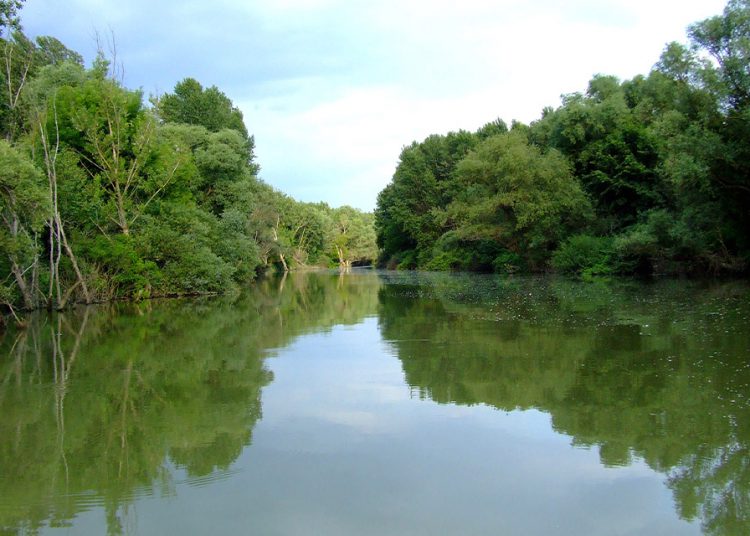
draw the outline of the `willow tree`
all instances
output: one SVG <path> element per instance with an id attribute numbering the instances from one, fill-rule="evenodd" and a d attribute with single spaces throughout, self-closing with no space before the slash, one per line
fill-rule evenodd
<path id="1" fill-rule="evenodd" d="M 572 174 L 567 160 L 555 150 L 544 152 L 528 143 L 524 134 L 516 132 L 489 137 L 459 163 L 456 170 L 456 179 L 463 189 L 441 215 L 451 229 L 440 238 L 444 248 L 450 249 L 451 244 L 470 243 L 474 249 L 481 247 L 481 243 L 488 243 L 496 254 L 493 268 L 500 269 L 507 263 L 520 263 L 533 270 L 541 269 L 552 248 L 564 234 L 565 229 L 571 222 L 586 216 L 590 208 L 589 202 Z"/>

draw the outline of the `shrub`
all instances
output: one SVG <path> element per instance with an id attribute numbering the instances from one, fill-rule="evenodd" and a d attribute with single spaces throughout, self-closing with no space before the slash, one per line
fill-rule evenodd
<path id="1" fill-rule="evenodd" d="M 492 264 L 495 273 L 513 273 L 519 270 L 519 269 L 523 264 L 523 259 L 516 253 L 508 251 L 504 251 L 495 257 Z"/>
<path id="2" fill-rule="evenodd" d="M 453 250 L 448 251 L 437 251 L 431 259 L 426 263 L 424 267 L 426 270 L 437 271 L 448 271 L 460 269 L 462 263 L 457 251 Z"/>
<path id="3" fill-rule="evenodd" d="M 562 243 L 552 256 L 552 265 L 556 270 L 567 273 L 593 275 L 602 275 L 611 273 L 612 269 L 613 240 L 609 237 L 599 237 L 582 234 L 572 236 Z"/>
<path id="4" fill-rule="evenodd" d="M 87 260 L 97 266 L 105 279 L 102 283 L 105 288 L 100 289 L 107 294 L 119 297 L 146 297 L 150 295 L 153 288 L 158 287 L 162 280 L 162 274 L 155 263 L 142 257 L 137 250 L 133 238 L 128 235 L 115 235 L 110 237 L 104 236 L 98 236 L 84 245 L 84 255 Z"/>
<path id="5" fill-rule="evenodd" d="M 652 235 L 646 227 L 642 225 L 637 225 L 632 227 L 629 231 L 617 237 L 614 242 L 614 248 L 615 258 L 614 265 L 617 272 L 631 274 L 647 274 L 652 272 L 653 268 L 653 260 L 657 252 L 658 244 L 656 237 Z"/>

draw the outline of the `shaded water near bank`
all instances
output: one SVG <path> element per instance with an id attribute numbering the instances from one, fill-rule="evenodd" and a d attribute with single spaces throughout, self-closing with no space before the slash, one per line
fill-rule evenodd
<path id="1" fill-rule="evenodd" d="M 583 283 L 555 279 L 362 271 L 349 273 L 306 273 L 265 280 L 239 296 L 96 306 L 60 314 L 34 316 L 26 330 L 5 332 L 0 341 L 0 534 L 426 534 L 750 534 L 750 288 L 746 282 L 709 283 L 684 281 Z"/>

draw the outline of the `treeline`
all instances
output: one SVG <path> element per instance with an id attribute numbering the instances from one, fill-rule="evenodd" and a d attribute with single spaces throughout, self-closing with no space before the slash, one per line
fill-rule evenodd
<path id="1" fill-rule="evenodd" d="M 745 273 L 750 263 L 750 19 L 750 0 L 730 0 L 722 14 L 689 26 L 690 45 L 670 43 L 651 72 L 622 82 L 612 76 L 596 75 L 585 92 L 563 96 L 561 107 L 544 109 L 540 118 L 529 125 L 514 122 L 509 129 L 500 119 L 474 132 L 462 131 L 433 136 L 404 148 L 391 183 L 379 195 L 375 218 L 382 263 L 392 267 L 438 270 L 523 271 L 557 271 L 580 274 Z"/>
<path id="2" fill-rule="evenodd" d="M 42 307 L 63 308 L 68 303 L 222 291 L 246 282 L 268 269 L 288 270 L 311 265 L 348 265 L 374 259 L 377 254 L 372 216 L 346 206 L 334 209 L 323 203 L 300 203 L 259 180 L 253 141 L 241 113 L 221 91 L 186 77 L 170 93 L 144 101 L 142 92 L 125 88 L 115 75 L 116 70 L 101 52 L 90 68 L 84 68 L 82 57 L 52 37 L 27 38 L 19 28 L 17 12 L 22 2 L 0 2 L 0 47 L 2 51 L 0 121 L 0 302 L 0 312 Z"/>

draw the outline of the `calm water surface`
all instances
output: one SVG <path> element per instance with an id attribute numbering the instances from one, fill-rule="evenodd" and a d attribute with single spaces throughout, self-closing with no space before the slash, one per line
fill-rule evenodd
<path id="1" fill-rule="evenodd" d="M 237 297 L 98 306 L 58 315 L 34 317 L 27 329 L 0 334 L 0 534 L 176 534 L 349 535 L 750 534 L 750 287 L 744 282 L 704 283 L 682 281 L 583 283 L 550 279 L 438 274 L 356 273 L 312 273 L 265 280 Z"/>

